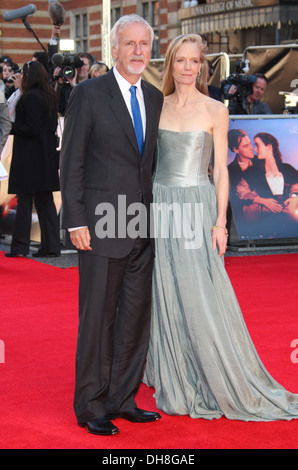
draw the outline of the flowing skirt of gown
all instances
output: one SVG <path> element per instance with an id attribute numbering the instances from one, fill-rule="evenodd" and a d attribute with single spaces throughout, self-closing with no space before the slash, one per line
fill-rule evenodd
<path id="1" fill-rule="evenodd" d="M 156 256 L 153 277 L 153 288 L 151 334 L 143 382 L 154 388 L 157 408 L 171 415 L 189 415 L 193 418 L 213 419 L 223 416 L 229 419 L 248 421 L 290 420 L 298 417 L 298 395 L 289 392 L 272 378 L 263 365 L 249 335 L 239 305 L 222 260 L 212 248 L 211 229 L 216 220 L 216 199 L 214 187 L 208 180 L 199 185 L 188 187 L 166 185 L 155 182 L 153 188 L 155 206 L 164 202 L 168 206 L 178 203 L 177 207 L 187 207 L 187 202 L 196 208 L 197 220 L 187 211 L 166 211 L 154 210 Z M 197 231 L 195 245 L 187 245 L 190 239 L 190 232 L 185 236 L 178 236 L 181 217 L 185 226 L 187 217 Z"/>

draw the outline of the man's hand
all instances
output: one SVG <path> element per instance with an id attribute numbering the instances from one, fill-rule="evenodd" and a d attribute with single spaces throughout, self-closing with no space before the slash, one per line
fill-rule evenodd
<path id="1" fill-rule="evenodd" d="M 259 198 L 262 199 L 261 205 L 262 204 L 265 208 L 265 212 L 267 209 L 267 211 L 275 213 L 281 213 L 283 210 L 283 206 L 277 202 L 274 198 Z"/>
<path id="2" fill-rule="evenodd" d="M 232 96 L 234 96 L 235 95 L 237 91 L 237 87 L 233 84 L 232 84 L 228 91 L 228 94 Z"/>
<path id="3" fill-rule="evenodd" d="M 60 35 L 60 26 L 58 25 L 54 25 L 52 29 L 52 32 L 51 39 L 55 39 L 55 40 L 59 39 Z"/>
<path id="4" fill-rule="evenodd" d="M 88 227 L 83 227 L 71 231 L 70 234 L 70 239 L 73 244 L 78 250 L 82 250 L 84 251 L 88 250 L 92 250 L 90 243 L 91 239 Z"/>

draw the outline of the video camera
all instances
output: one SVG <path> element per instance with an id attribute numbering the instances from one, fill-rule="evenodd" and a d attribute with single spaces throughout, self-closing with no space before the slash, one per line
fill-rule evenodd
<path id="1" fill-rule="evenodd" d="M 78 55 L 71 54 L 67 53 L 55 53 L 52 57 L 52 62 L 56 67 L 60 67 L 61 71 L 58 76 L 53 77 L 57 79 L 61 77 L 66 84 L 70 78 L 71 80 L 75 75 L 75 69 L 82 67 L 84 63 Z"/>
<path id="2" fill-rule="evenodd" d="M 229 76 L 226 80 L 222 81 L 221 86 L 222 93 L 225 99 L 229 100 L 235 97 L 242 103 L 246 96 L 251 95 L 253 91 L 252 85 L 256 82 L 257 78 L 255 76 L 246 74 L 249 69 L 249 62 L 247 59 L 245 62 L 241 61 L 237 61 L 235 65 L 235 73 Z M 232 94 L 229 93 L 230 88 L 233 84 L 236 88 L 236 92 Z"/>

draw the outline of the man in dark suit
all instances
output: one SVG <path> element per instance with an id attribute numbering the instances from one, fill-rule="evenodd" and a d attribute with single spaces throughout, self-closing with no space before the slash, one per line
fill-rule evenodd
<path id="1" fill-rule="evenodd" d="M 74 408 L 78 423 L 92 433 L 107 435 L 120 432 L 111 420 L 121 417 L 132 422 L 143 422 L 154 421 L 160 418 L 160 414 L 139 409 L 134 400 L 142 378 L 149 338 L 151 306 L 151 284 L 154 246 L 147 230 L 146 236 L 129 237 L 129 222 L 134 220 L 129 209 L 138 206 L 143 208 L 149 220 L 152 197 L 152 165 L 163 98 L 161 92 L 152 85 L 141 80 L 141 75 L 149 62 L 153 38 L 153 30 L 147 22 L 137 15 L 129 15 L 119 19 L 111 31 L 112 54 L 117 66 L 103 76 L 86 81 L 74 88 L 66 112 L 61 158 L 61 181 L 64 228 L 69 228 L 72 242 L 79 251 L 79 325 L 76 360 L 76 382 Z M 143 150 L 138 148 L 131 105 L 131 84 L 136 86 L 143 127 Z"/>

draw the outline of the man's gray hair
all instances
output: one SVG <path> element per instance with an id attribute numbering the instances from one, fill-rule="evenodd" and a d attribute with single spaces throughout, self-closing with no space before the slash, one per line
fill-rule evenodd
<path id="1" fill-rule="evenodd" d="M 142 24 L 147 27 L 150 33 L 151 39 L 151 46 L 152 46 L 154 38 L 154 33 L 153 29 L 149 23 L 143 18 L 141 16 L 134 14 L 130 14 L 132 15 L 125 15 L 119 18 L 112 28 L 111 31 L 110 36 L 110 40 L 111 46 L 117 49 L 118 45 L 118 33 L 123 29 L 129 26 L 134 23 L 138 23 Z"/>

